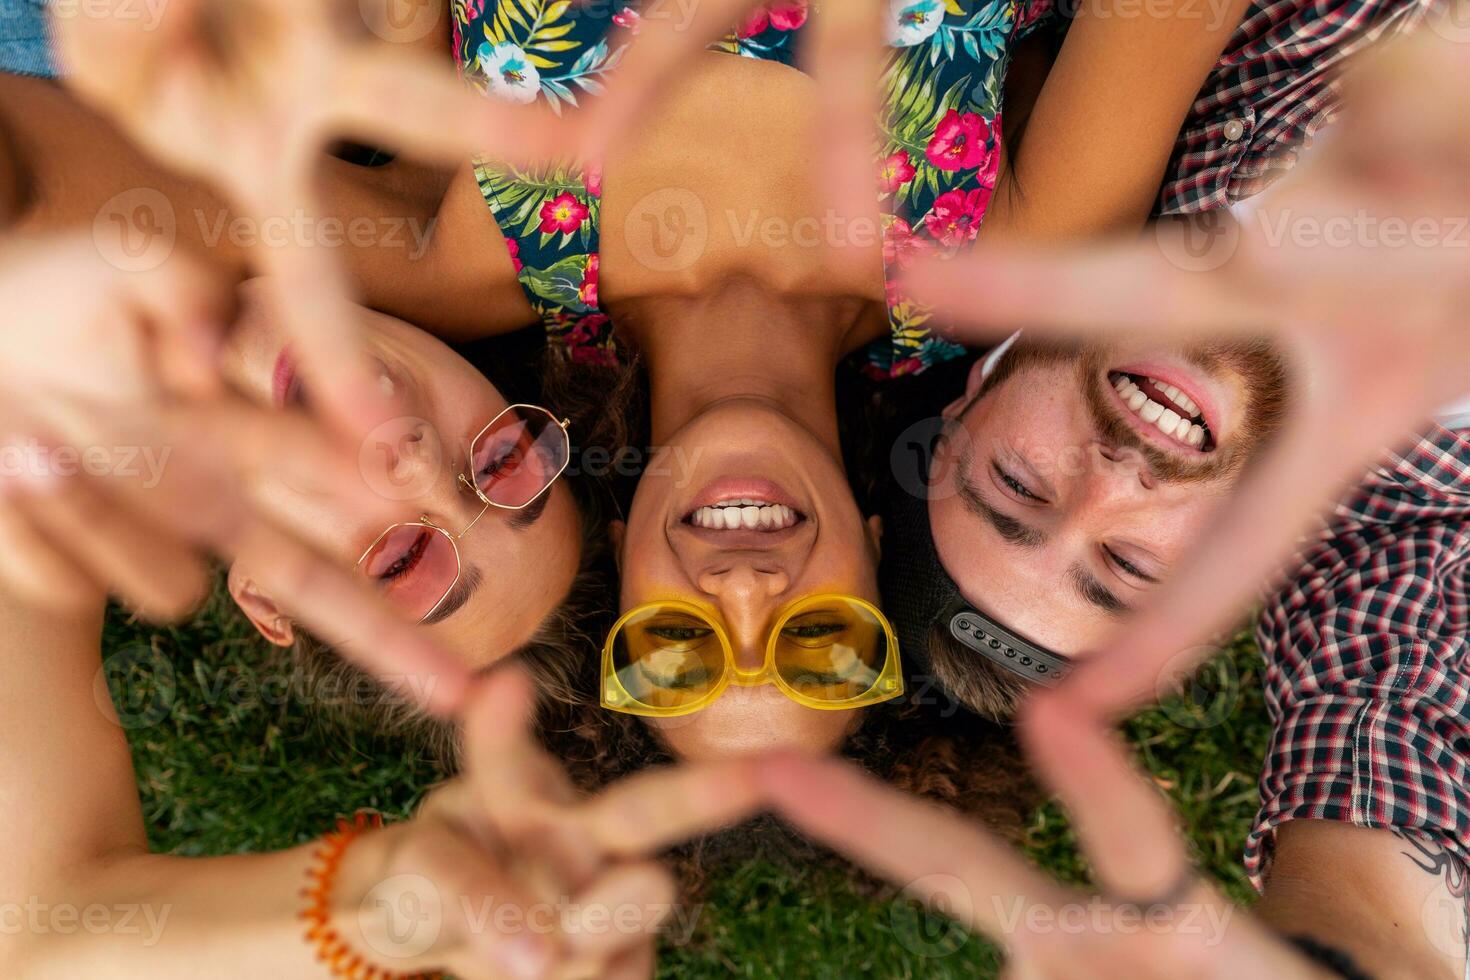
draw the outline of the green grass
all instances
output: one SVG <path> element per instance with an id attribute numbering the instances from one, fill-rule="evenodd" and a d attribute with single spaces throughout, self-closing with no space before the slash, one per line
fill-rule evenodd
<path id="1" fill-rule="evenodd" d="M 342 815 L 366 807 L 405 817 L 441 772 L 410 751 L 324 725 L 304 701 L 283 689 L 273 653 L 218 601 L 189 626 L 157 631 L 112 614 L 103 640 L 116 697 L 127 720 L 150 839 L 157 850 L 184 855 L 214 855 L 284 848 L 310 841 Z M 799 875 L 758 861 L 735 869 L 712 886 L 690 942 L 664 949 L 660 974 L 674 978 L 995 977 L 1000 960 L 992 947 L 899 898 L 881 902 L 859 896 L 832 870 Z M 1197 697 L 1143 713 L 1126 727 L 1148 770 L 1176 803 L 1202 867 L 1240 902 L 1254 897 L 1240 867 L 1240 852 L 1257 804 L 1256 781 L 1269 733 L 1261 693 L 1258 655 L 1244 635 L 1216 660 L 1207 675 L 1227 680 Z M 1086 882 L 1087 870 L 1059 808 L 1047 804 L 1034 815 L 1026 848 L 1034 861 L 1067 881 Z"/>

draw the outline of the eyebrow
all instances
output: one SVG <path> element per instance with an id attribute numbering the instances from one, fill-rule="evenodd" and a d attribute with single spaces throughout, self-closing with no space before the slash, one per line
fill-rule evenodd
<path id="1" fill-rule="evenodd" d="M 961 460 L 957 483 L 958 492 L 967 509 L 974 515 L 986 521 L 1007 542 L 1032 550 L 1042 547 L 1047 542 L 1047 536 L 1040 530 L 1002 513 L 988 502 L 972 479 L 973 454 L 967 454 Z"/>
<path id="2" fill-rule="evenodd" d="M 530 529 L 542 518 L 549 504 L 552 490 L 549 486 L 537 500 L 523 509 L 513 514 L 508 523 L 512 530 L 520 532 Z"/>
<path id="3" fill-rule="evenodd" d="M 435 611 L 423 621 L 423 626 L 432 626 L 443 622 L 458 613 L 473 597 L 485 579 L 480 567 L 472 565 L 465 569 L 459 580 L 449 594 Z"/>
<path id="4" fill-rule="evenodd" d="M 1086 601 L 1114 617 L 1120 617 L 1132 611 L 1131 607 L 1105 586 L 1081 564 L 1074 564 L 1068 571 L 1067 576 L 1077 593 Z"/>

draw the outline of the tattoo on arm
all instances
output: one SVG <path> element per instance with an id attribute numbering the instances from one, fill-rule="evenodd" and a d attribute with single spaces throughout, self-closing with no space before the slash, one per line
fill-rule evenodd
<path id="1" fill-rule="evenodd" d="M 1461 926 L 1461 936 L 1464 949 L 1470 954 L 1470 868 L 1458 857 L 1446 849 L 1423 839 L 1415 834 L 1397 829 L 1393 831 L 1410 849 L 1400 852 L 1423 872 L 1441 880 L 1449 895 L 1465 908 L 1465 917 Z M 1466 975 L 1470 978 L 1470 962 L 1466 963 Z"/>

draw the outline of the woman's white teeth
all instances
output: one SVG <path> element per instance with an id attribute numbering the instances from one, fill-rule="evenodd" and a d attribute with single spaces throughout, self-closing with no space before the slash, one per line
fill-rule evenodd
<path id="1" fill-rule="evenodd" d="M 1169 408 L 1151 398 L 1128 375 L 1118 375 L 1113 382 L 1114 388 L 1132 411 L 1139 415 L 1144 421 L 1154 425 L 1164 434 L 1195 448 L 1202 447 L 1206 437 L 1198 405 L 1177 387 L 1154 382 L 1158 389 L 1173 402 L 1175 408 Z"/>
<path id="2" fill-rule="evenodd" d="M 691 517 L 691 523 L 697 527 L 716 530 L 784 530 L 797 524 L 797 513 L 785 505 L 765 504 L 757 501 L 739 500 L 697 509 Z"/>

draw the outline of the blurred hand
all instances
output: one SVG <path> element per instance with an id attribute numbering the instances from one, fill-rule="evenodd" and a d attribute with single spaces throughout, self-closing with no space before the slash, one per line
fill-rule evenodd
<path id="1" fill-rule="evenodd" d="M 593 110 L 555 116 L 543 106 L 524 107 L 486 98 L 461 83 L 447 58 L 416 42 L 435 30 L 447 33 L 449 3 L 424 0 L 411 9 L 407 29 L 393 26 L 398 0 L 173 0 L 151 22 L 131 0 L 97 0 L 84 16 L 55 17 L 53 24 L 70 85 L 114 116 L 131 135 L 163 161 L 213 181 L 235 200 L 243 217 L 263 222 L 317 215 L 311 179 L 319 154 L 336 138 L 372 141 L 427 160 L 459 165 L 473 155 L 523 163 L 553 157 L 594 157 L 647 113 L 686 62 L 764 5 L 756 0 L 708 0 L 677 11 L 663 4 L 641 19 L 637 39 Z M 879 103 L 881 3 L 829 4 L 813 22 L 813 71 L 820 80 L 820 145 L 812 151 L 825 165 L 820 183 L 837 214 L 866 218 L 877 215 L 873 151 Z M 326 417 L 347 434 L 358 437 L 384 419 L 355 336 L 345 275 L 329 250 L 299 242 L 258 249 L 256 272 L 271 277 L 302 365 Z"/>
<path id="2" fill-rule="evenodd" d="M 395 0 L 171 0 L 150 20 L 133 0 L 97 0 L 83 16 L 55 16 L 52 23 L 69 84 L 109 113 L 150 152 L 172 166 L 212 181 L 234 200 L 242 217 L 259 222 L 287 220 L 290 228 L 319 215 L 311 180 L 323 153 L 338 138 L 372 141 L 433 161 L 459 164 L 480 151 L 537 154 L 536 138 L 554 132 L 533 111 L 484 98 L 460 82 L 448 57 L 436 57 L 416 42 L 437 27 L 447 39 L 447 2 L 416 7 L 406 28 L 395 28 L 390 17 Z M 307 240 L 261 247 L 254 256 L 258 272 L 272 276 L 300 360 L 327 418 L 352 437 L 364 433 L 385 417 L 356 337 L 345 274 L 330 250 Z M 427 10 L 433 20 L 418 27 Z"/>
<path id="3" fill-rule="evenodd" d="M 1132 766 L 1121 742 L 1069 711 L 1064 702 L 1048 691 L 1026 706 L 1022 728 L 1033 759 L 1067 808 L 1102 893 L 1096 895 L 1050 880 L 1004 843 L 958 814 L 893 790 L 840 761 L 788 758 L 767 764 L 761 779 L 776 812 L 813 837 L 941 912 L 1003 945 L 1008 953 L 1007 977 L 1020 978 L 1124 977 L 1128 978 L 1227 977 L 1324 978 L 1328 976 L 1194 873 L 1168 803 Z"/>
<path id="4" fill-rule="evenodd" d="M 468 671 L 389 610 L 361 577 L 325 558 L 318 531 L 271 510 L 256 491 L 267 481 L 291 480 L 340 487 L 354 504 L 391 522 L 388 503 L 367 489 L 352 455 L 305 418 L 256 407 L 225 388 L 216 374 L 215 358 L 232 305 L 232 293 L 192 264 L 176 257 L 151 274 L 127 274 L 106 264 L 89 238 L 6 246 L 0 293 L 8 323 L 0 342 L 0 579 L 33 604 L 65 612 L 112 592 L 150 619 L 184 617 L 202 600 L 210 580 L 204 556 L 268 555 L 259 565 L 273 594 L 292 597 L 292 614 L 352 658 L 443 712 L 456 706 L 468 682 Z"/>
<path id="5" fill-rule="evenodd" d="M 748 817 L 759 807 L 754 767 L 742 761 L 648 772 L 629 778 L 590 800 L 578 797 L 559 762 L 546 755 L 529 734 L 534 698 L 528 677 L 515 668 L 496 671 L 471 693 L 464 718 L 465 774 L 432 795 L 412 821 L 385 831 L 387 855 L 353 871 L 345 909 L 358 914 L 359 932 L 348 945 L 370 963 L 402 972 L 445 969 L 462 978 L 604 978 L 628 980 L 653 976 L 657 935 L 678 899 L 671 876 L 652 856 L 675 843 Z M 406 934 L 394 913 L 405 906 L 440 911 L 433 928 Z"/>
<path id="6" fill-rule="evenodd" d="M 826 204 L 838 217 L 876 220 L 878 203 L 876 149 L 879 138 L 883 63 L 890 49 L 884 36 L 884 18 L 890 0 L 848 0 L 822 4 L 800 0 L 702 0 L 693 4 L 653 4 L 638 21 L 636 36 L 598 104 L 577 123 L 585 129 L 577 138 L 587 152 L 594 153 L 650 115 L 663 92 L 685 76 L 689 60 L 701 57 L 709 45 L 726 37 L 761 14 L 775 8 L 793 9 L 805 4 L 810 19 L 803 31 L 804 69 L 816 83 L 816 102 L 812 110 L 812 159 L 821 163 L 811 180 L 826 195 Z"/>
<path id="7" fill-rule="evenodd" d="M 1299 372 L 1291 417 L 1273 445 L 1252 468 L 1212 531 L 1149 606 L 1110 644 L 1076 670 L 1062 690 L 1100 724 L 1157 696 L 1161 678 L 1180 669 L 1177 653 L 1232 625 L 1329 504 L 1389 450 L 1412 439 L 1437 410 L 1470 391 L 1470 272 L 1466 245 L 1470 233 L 1470 49 L 1425 36 L 1392 49 L 1355 77 L 1348 112 L 1314 155 L 1238 223 L 1195 229 L 1162 226 L 1145 242 L 1111 247 L 1024 251 L 1008 247 L 922 268 L 913 277 L 915 291 L 957 324 L 956 339 L 974 343 L 1016 328 L 1094 338 L 1110 331 L 1151 335 L 1170 344 L 1234 334 L 1274 336 L 1286 349 Z M 1202 255 L 1187 256 L 1180 235 L 1207 232 L 1215 244 Z"/>

